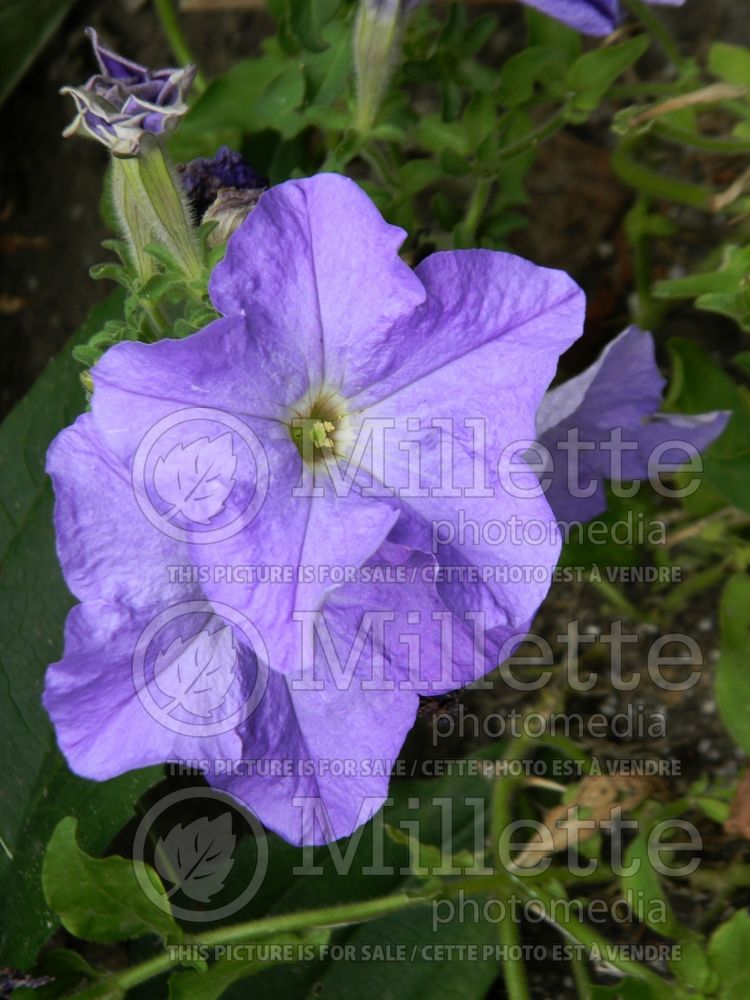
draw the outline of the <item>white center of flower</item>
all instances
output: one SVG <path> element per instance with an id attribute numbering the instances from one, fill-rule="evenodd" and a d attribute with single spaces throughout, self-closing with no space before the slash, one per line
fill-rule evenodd
<path id="1" fill-rule="evenodd" d="M 291 437 L 298 449 L 303 460 L 311 466 L 343 455 L 350 435 L 348 414 L 345 399 L 335 390 L 321 387 L 311 391 L 291 407 L 287 421 Z"/>

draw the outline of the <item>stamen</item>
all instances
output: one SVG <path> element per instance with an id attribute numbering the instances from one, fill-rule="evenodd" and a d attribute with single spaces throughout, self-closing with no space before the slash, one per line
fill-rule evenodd
<path id="1" fill-rule="evenodd" d="M 289 411 L 289 428 L 291 437 L 305 462 L 312 465 L 323 464 L 333 457 L 338 457 L 346 446 L 349 434 L 346 402 L 337 391 L 326 388 L 310 394 L 295 404 Z"/>
<path id="2" fill-rule="evenodd" d="M 313 443 L 317 448 L 333 448 L 333 442 L 328 435 L 335 430 L 335 424 L 327 420 L 316 420 L 310 432 Z"/>

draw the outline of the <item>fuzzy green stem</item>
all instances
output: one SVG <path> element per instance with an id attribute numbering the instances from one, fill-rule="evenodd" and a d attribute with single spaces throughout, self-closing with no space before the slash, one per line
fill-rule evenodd
<path id="1" fill-rule="evenodd" d="M 176 59 L 182 66 L 189 65 L 196 65 L 196 61 L 187 42 L 176 10 L 171 0 L 154 0 L 154 6 L 165 36 Z M 195 76 L 194 86 L 196 91 L 199 95 L 206 89 L 205 79 L 199 70 Z"/>
<path id="2" fill-rule="evenodd" d="M 711 212 L 711 201 L 715 192 L 698 185 L 671 177 L 666 177 L 636 161 L 632 154 L 637 144 L 636 137 L 627 137 L 622 140 L 612 156 L 612 164 L 614 171 L 620 179 L 641 193 L 655 198 L 685 205 L 707 212 Z"/>
<path id="3" fill-rule="evenodd" d="M 637 309 L 636 322 L 646 329 L 654 329 L 658 324 L 659 317 L 663 309 L 663 304 L 657 306 L 651 296 L 652 276 L 652 264 L 651 241 L 647 225 L 651 205 L 647 195 L 639 194 L 633 207 L 626 217 L 625 229 L 632 249 L 637 300 Z"/>
<path id="4" fill-rule="evenodd" d="M 220 928 L 205 934 L 187 936 L 183 944 L 207 946 L 243 943 L 266 939 L 275 935 L 326 927 L 338 927 L 373 920 L 409 908 L 426 904 L 433 894 L 413 895 L 401 892 L 371 900 L 282 915 Z M 503 872 L 482 880 L 475 879 L 450 883 L 446 888 L 448 894 L 462 888 L 506 894 L 513 890 L 529 901 L 536 902 L 549 913 L 552 909 L 553 897 L 540 886 L 529 879 Z M 179 966 L 181 962 L 166 951 L 137 965 L 112 975 L 95 986 L 73 994 L 80 998 L 100 996 L 102 984 L 112 985 L 113 991 L 126 991 Z M 553 925 L 570 940 L 606 955 L 610 942 L 575 918 L 555 919 Z M 608 960 L 611 964 L 632 977 L 663 987 L 666 982 L 646 967 L 615 952 Z M 492 823 L 505 822 L 515 781 L 510 777 L 497 797 Z M 519 962 L 510 972 L 509 988 L 513 1000 L 524 998 L 525 978 Z M 514 932 L 506 929 L 500 933 L 503 943 L 512 943 Z M 515 755 L 522 753 L 527 741 L 521 737 L 515 744 Z M 511 963 L 504 967 L 507 975 Z"/>
<path id="5" fill-rule="evenodd" d="M 604 579 L 593 578 L 588 581 L 605 599 L 609 601 L 618 612 L 635 622 L 650 620 L 650 616 L 631 602 L 617 586 Z"/>
<path id="6" fill-rule="evenodd" d="M 463 221 L 457 229 L 455 239 L 456 245 L 458 249 L 469 248 L 474 244 L 477 231 L 490 196 L 493 184 L 492 178 L 484 177 L 478 177 L 468 203 L 466 213 Z"/>
<path id="7" fill-rule="evenodd" d="M 686 61 L 682 55 L 675 41 L 662 21 L 648 7 L 642 0 L 624 0 L 631 11 L 640 21 L 661 47 L 667 57 L 675 66 L 680 67 L 684 66 Z"/>
<path id="8" fill-rule="evenodd" d="M 586 961 L 575 954 L 571 960 L 571 969 L 574 979 L 578 996 L 578 1000 L 591 1000 L 592 996 L 592 989 Z"/>
<path id="9" fill-rule="evenodd" d="M 492 798 L 491 831 L 492 859 L 499 884 L 497 896 L 505 904 L 504 915 L 498 926 L 498 939 L 506 954 L 502 969 L 509 1000 L 531 1000 L 523 959 L 514 958 L 514 952 L 521 943 L 520 928 L 514 921 L 512 907 L 508 905 L 512 891 L 512 885 L 501 865 L 499 854 L 499 840 L 512 821 L 512 801 L 514 792 L 521 779 L 507 776 L 495 777 Z M 512 742 L 506 751 L 506 760 L 520 760 L 530 744 L 529 737 L 519 737 Z"/>
<path id="10" fill-rule="evenodd" d="M 260 940 L 286 932 L 301 931 L 314 928 L 344 926 L 376 919 L 407 908 L 425 904 L 430 897 L 409 895 L 402 892 L 366 901 L 281 915 L 220 928 L 211 932 L 186 937 L 184 943 L 207 947 Z M 179 961 L 173 960 L 168 951 L 164 953 L 114 975 L 107 980 L 115 989 L 128 990 L 179 965 Z"/>
<path id="11" fill-rule="evenodd" d="M 502 164 L 517 156 L 535 149 L 543 142 L 553 136 L 565 126 L 567 119 L 569 107 L 566 103 L 547 119 L 521 139 L 500 149 L 498 156 L 492 166 L 492 175 L 496 175 Z"/>
<path id="12" fill-rule="evenodd" d="M 750 141 L 746 140 L 705 135 L 664 122 L 656 122 L 652 130 L 668 141 L 718 154 L 735 155 L 747 155 L 750 151 Z"/>
<path id="13" fill-rule="evenodd" d="M 646 966 L 634 960 L 621 956 L 610 942 L 575 917 L 563 918 L 558 917 L 550 923 L 570 940 L 584 946 L 587 951 L 596 951 L 606 958 L 608 963 L 634 978 L 651 983 L 663 991 L 665 984 L 663 979 Z M 554 901 L 553 896 L 537 884 L 524 885 L 519 876 L 510 876 L 517 890 L 529 900 L 535 900 L 545 912 L 552 911 Z M 608 955 L 608 949 L 612 949 L 612 955 Z"/>

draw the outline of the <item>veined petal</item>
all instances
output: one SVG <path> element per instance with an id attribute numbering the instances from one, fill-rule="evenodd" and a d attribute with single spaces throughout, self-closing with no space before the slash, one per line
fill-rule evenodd
<path id="1" fill-rule="evenodd" d="M 55 523 L 58 555 L 68 587 L 79 600 L 124 601 L 137 607 L 172 600 L 186 599 L 193 591 L 183 582 L 177 582 L 188 563 L 187 547 L 161 531 L 144 516 L 138 505 L 129 470 L 106 446 L 96 427 L 91 413 L 86 413 L 57 435 L 47 454 L 47 472 L 51 476 L 55 492 Z"/>
<path id="2" fill-rule="evenodd" d="M 619 0 L 522 0 L 527 4 L 585 34 L 595 36 L 603 36 L 611 33 L 619 23 L 620 11 Z"/>
<path id="3" fill-rule="evenodd" d="M 230 240 L 224 260 L 214 270 L 210 284 L 211 297 L 217 309 L 226 315 L 243 314 L 264 327 L 275 347 L 283 353 L 299 349 L 308 360 L 310 384 L 330 383 L 346 397 L 367 384 L 388 356 L 393 326 L 409 317 L 424 298 L 424 290 L 412 270 L 397 257 L 405 232 L 385 223 L 372 202 L 354 182 L 335 174 L 321 174 L 303 181 L 289 181 L 266 192 L 251 215 Z"/>
<path id="4" fill-rule="evenodd" d="M 228 567 L 251 567 L 261 582 L 248 586 L 242 577 L 214 576 L 205 584 L 206 596 L 238 608 L 251 619 L 260 631 L 269 650 L 270 664 L 276 671 L 291 672 L 300 669 L 303 656 L 304 616 L 320 609 L 328 596 L 342 583 L 346 574 L 356 573 L 361 564 L 374 554 L 387 536 L 398 518 L 398 504 L 365 498 L 355 489 L 345 495 L 337 495 L 328 488 L 320 496 L 294 495 L 303 484 L 310 484 L 298 455 L 296 462 L 273 463 L 277 471 L 272 478 L 266 502 L 268 514 L 251 523 L 245 530 L 225 540 L 193 548 L 193 557 L 196 562 Z"/>
<path id="5" fill-rule="evenodd" d="M 551 467 L 544 475 L 549 482 L 547 498 L 559 521 L 587 521 L 606 510 L 605 482 L 610 479 L 632 480 L 648 478 L 651 456 L 657 457 L 661 463 L 687 463 L 690 459 L 689 449 L 704 450 L 724 429 L 731 414 L 718 412 L 692 416 L 659 413 L 665 382 L 656 364 L 654 342 L 650 333 L 632 325 L 607 346 L 597 361 L 581 374 L 550 391 L 543 399 L 537 414 L 537 436 L 549 455 Z"/>
<path id="6" fill-rule="evenodd" d="M 533 7 L 583 33 L 592 36 L 604 36 L 613 32 L 622 19 L 622 8 L 619 0 L 521 0 L 527 5 Z M 686 0 L 647 0 L 647 2 L 659 5 L 682 6 Z"/>
<path id="7" fill-rule="evenodd" d="M 242 730 L 245 759 L 262 762 L 266 759 L 287 764 L 290 772 L 285 778 L 258 768 L 254 774 L 210 779 L 212 784 L 227 791 L 251 807 L 264 824 L 294 844 L 323 844 L 349 835 L 374 815 L 387 797 L 390 772 L 416 716 L 418 697 L 415 692 L 368 686 L 370 650 L 365 650 L 355 669 L 345 678 L 335 677 L 325 658 L 316 657 L 315 668 L 296 681 L 272 671 L 267 693 L 257 713 Z"/>
<path id="8" fill-rule="evenodd" d="M 95 601 L 75 606 L 67 617 L 64 658 L 47 669 L 43 702 L 56 728 L 58 743 L 74 773 L 97 780 L 106 780 L 126 771 L 172 760 L 238 759 L 243 746 L 234 726 L 215 724 L 204 715 L 187 715 L 183 702 L 202 713 L 206 709 L 190 699 L 189 682 L 177 687 L 173 678 L 139 671 L 139 645 L 157 672 L 167 655 L 164 669 L 173 674 L 174 649 L 202 628 L 213 629 L 211 613 L 183 615 L 168 622 L 150 643 L 147 628 L 159 615 L 136 612 L 120 604 Z M 238 648 L 229 646 L 233 656 L 231 682 L 225 694 L 224 713 L 228 719 L 234 712 L 240 716 L 257 680 L 257 664 L 253 654 Z"/>

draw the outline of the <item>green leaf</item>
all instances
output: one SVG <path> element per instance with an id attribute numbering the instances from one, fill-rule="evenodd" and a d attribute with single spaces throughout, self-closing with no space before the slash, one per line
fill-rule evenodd
<path id="1" fill-rule="evenodd" d="M 439 997 L 443 1000 L 484 1000 L 498 970 L 495 960 L 482 960 L 482 951 L 495 943 L 497 927 L 484 919 L 481 907 L 485 901 L 480 897 L 477 917 L 469 907 L 469 915 L 461 913 L 458 906 L 454 906 L 452 920 L 446 905 L 438 926 L 433 926 L 434 913 L 431 907 L 410 909 L 357 927 L 347 938 L 346 944 L 354 947 L 360 956 L 370 954 L 373 960 L 356 962 L 332 962 L 318 981 L 322 984 L 321 997 L 356 997 L 360 1000 L 380 1000 L 384 997 L 397 997 L 401 1000 L 423 1000 L 427 997 Z"/>
<path id="2" fill-rule="evenodd" d="M 667 299 L 694 299 L 698 308 L 728 316 L 737 322 L 743 330 L 750 331 L 750 247 L 728 246 L 724 248 L 721 264 L 716 270 L 676 279 L 665 280 L 655 283 L 653 291 L 655 297 Z"/>
<path id="3" fill-rule="evenodd" d="M 208 967 L 206 971 L 173 972 L 169 979 L 169 1000 L 218 1000 L 231 985 L 268 968 L 296 962 L 305 957 L 316 957 L 330 939 L 330 929 L 317 929 L 306 933 L 288 933 L 271 937 L 250 945 L 241 946 L 236 949 L 236 957 L 221 958 Z M 277 956 L 271 959 L 264 956 L 272 955 L 275 948 Z"/>
<path id="4" fill-rule="evenodd" d="M 710 46 L 708 54 L 708 67 L 713 74 L 730 84 L 742 86 L 750 86 L 750 51 L 745 47 L 733 45 L 721 42 L 716 42 Z"/>
<path id="5" fill-rule="evenodd" d="M 527 103 L 533 95 L 537 83 L 549 87 L 550 79 L 563 81 L 564 75 L 564 62 L 562 54 L 558 49 L 548 46 L 538 46 L 521 51 L 505 62 L 501 71 L 500 85 L 497 97 L 500 103 L 508 107 L 519 107 Z"/>
<path id="6" fill-rule="evenodd" d="M 724 723 L 735 741 L 746 753 L 750 753 L 750 672 L 747 661 L 747 651 L 750 645 L 750 577 L 744 574 L 737 574 L 729 580 L 722 596 L 720 607 L 721 651 L 716 667 L 715 689 L 718 708 Z"/>
<path id="7" fill-rule="evenodd" d="M 714 977 L 709 966 L 705 950 L 705 941 L 696 938 L 681 942 L 681 946 L 678 955 L 670 961 L 670 968 L 678 979 L 690 990 L 698 992 L 707 991 Z"/>
<path id="8" fill-rule="evenodd" d="M 333 20 L 341 6 L 342 0 L 287 0 L 287 7 L 288 23 L 292 33 L 303 48 L 313 52 L 319 52 L 324 50 L 329 46 L 323 35 L 323 29 Z"/>
<path id="9" fill-rule="evenodd" d="M 399 170 L 399 199 L 410 199 L 430 185 L 443 177 L 443 172 L 439 163 L 430 158 L 411 158 Z"/>
<path id="10" fill-rule="evenodd" d="M 0 428 L 0 459 L 4 473 L 0 485 L 0 585 L 4 594 L 0 628 L 0 664 L 3 674 L 3 696 L 0 706 L 0 751 L 3 761 L 0 789 L 0 883 L 4 913 L 0 938 L 0 963 L 26 969 L 33 964 L 37 951 L 57 925 L 44 900 L 40 878 L 43 853 L 54 826 L 63 815 L 81 817 L 81 839 L 88 850 L 101 851 L 131 816 L 136 799 L 159 777 L 157 768 L 134 772 L 110 782 L 98 783 L 72 776 L 57 749 L 50 724 L 40 702 L 46 666 L 61 655 L 63 622 L 73 600 L 64 584 L 56 559 L 52 521 L 52 491 L 44 470 L 45 453 L 52 438 L 84 408 L 85 398 L 79 377 L 80 369 L 67 348 L 46 370 L 27 397 L 12 412 Z M 122 296 L 118 293 L 92 312 L 72 343 L 84 343 L 109 320 L 122 314 Z"/>
<path id="11" fill-rule="evenodd" d="M 316 850 L 295 848 L 269 833 L 269 864 L 262 886 L 249 904 L 230 918 L 232 923 L 374 898 L 416 883 L 409 872 L 410 854 L 407 845 L 394 843 L 383 828 L 383 820 L 393 829 L 418 835 L 422 864 L 448 865 L 454 853 L 483 850 L 483 838 L 478 826 L 478 807 L 486 801 L 491 785 L 479 775 L 453 775 L 439 779 L 393 781 L 391 793 L 396 802 L 385 809 L 382 817 L 359 828 L 350 838 Z M 336 963 L 326 955 L 318 960 L 270 969 L 253 979 L 251 987 L 241 982 L 229 989 L 226 1000 L 245 1000 L 251 994 L 254 1000 L 309 1000 L 313 988 Z M 238 845 L 236 861 L 227 879 L 227 893 L 240 892 L 257 867 L 257 846 L 253 838 L 247 838 Z M 484 940 L 485 925 L 468 919 L 461 930 L 450 923 L 440 932 L 439 941 L 449 943 L 454 940 Z M 424 906 L 409 933 L 429 946 L 432 940 L 429 920 L 431 908 Z M 376 973 L 385 969 L 382 960 L 355 964 L 360 971 L 365 963 L 373 967 L 365 996 L 376 995 Z M 398 932 L 383 920 L 373 925 L 385 939 L 398 945 Z M 322 996 L 342 997 L 358 996 L 358 984 L 350 982 L 333 993 L 326 990 Z M 336 943 L 348 943 L 350 928 L 337 930 Z M 458 972 L 447 996 L 459 996 Z M 397 969 L 406 977 L 408 962 L 395 962 Z M 444 849 L 430 859 L 428 846 Z M 472 964 L 487 970 L 494 962 Z M 435 962 L 445 973 L 448 962 Z M 307 871 L 312 864 L 320 866 L 318 871 Z M 394 979 L 389 981 L 391 990 L 396 988 L 394 969 Z M 469 963 L 458 965 L 466 973 Z M 428 983 L 424 996 L 431 995 Z M 416 980 L 408 987 L 415 990 Z M 419 966 L 424 973 L 426 962 Z"/>
<path id="12" fill-rule="evenodd" d="M 449 150 L 460 155 L 466 155 L 468 151 L 468 142 L 465 130 L 460 122 L 450 123 L 444 122 L 435 115 L 426 115 L 419 120 L 415 130 L 416 139 L 425 149 L 437 154 Z"/>
<path id="13" fill-rule="evenodd" d="M 488 94 L 476 93 L 469 102 L 464 112 L 464 125 L 470 147 L 478 148 L 486 137 L 491 133 L 496 132 L 498 124 L 497 113 L 494 99 Z"/>
<path id="14" fill-rule="evenodd" d="M 649 830 L 644 830 L 635 838 L 626 851 L 625 862 L 626 869 L 632 865 L 638 867 L 633 873 L 622 876 L 621 883 L 624 893 L 630 891 L 632 895 L 634 913 L 637 919 L 645 923 L 660 934 L 680 941 L 691 933 L 680 924 L 673 912 L 662 888 L 660 879 L 649 858 Z"/>
<path id="15" fill-rule="evenodd" d="M 0 104 L 6 99 L 21 77 L 29 68 L 35 58 L 57 29 L 76 0 L 4 0 L 0 7 Z"/>
<path id="16" fill-rule="evenodd" d="M 700 346 L 683 338 L 673 338 L 669 343 L 673 373 L 667 398 L 669 410 L 690 414 L 722 409 L 731 411 L 733 415 L 723 433 L 704 454 L 703 459 L 705 481 L 733 504 L 750 512 L 750 399 L 744 389 L 734 383 L 731 377 L 713 362 Z"/>
<path id="17" fill-rule="evenodd" d="M 747 959 L 750 952 L 750 915 L 744 910 L 739 910 L 734 916 L 715 931 L 708 944 L 708 957 L 711 968 L 719 975 L 719 985 L 717 996 L 722 1000 L 734 1000 L 738 998 L 750 996 L 750 964 Z"/>
<path id="18" fill-rule="evenodd" d="M 351 27 L 347 21 L 338 18 L 326 28 L 325 35 L 328 45 L 325 51 L 320 53 L 310 53 L 305 60 L 305 73 L 308 83 L 308 92 L 314 105 L 318 106 L 318 111 L 330 110 L 333 103 L 345 90 L 351 70 Z"/>
<path id="19" fill-rule="evenodd" d="M 541 46 L 549 46 L 554 48 L 563 55 L 567 63 L 571 64 L 579 57 L 582 50 L 582 38 L 578 32 L 559 21 L 547 15 L 527 7 L 524 12 L 528 31 L 528 47 Z"/>
<path id="20" fill-rule="evenodd" d="M 567 76 L 567 87 L 576 94 L 572 105 L 575 112 L 587 114 L 596 109 L 610 87 L 618 77 L 639 60 L 649 47 L 650 42 L 648 36 L 639 36 L 624 42 L 603 47 L 584 54 L 572 65 Z"/>
<path id="21" fill-rule="evenodd" d="M 227 73 L 211 82 L 204 93 L 194 105 L 170 144 L 170 148 L 177 159 L 190 159 L 196 149 L 206 150 L 206 136 L 214 136 L 236 128 L 250 134 L 261 132 L 268 129 L 276 131 L 286 138 L 293 138 L 304 126 L 304 120 L 298 110 L 303 103 L 305 92 L 305 78 L 302 64 L 277 51 L 259 57 L 239 62 Z"/>
<path id="22" fill-rule="evenodd" d="M 77 821 L 71 816 L 58 823 L 48 846 L 43 863 L 42 881 L 47 901 L 69 932 L 80 938 L 101 943 L 110 943 L 155 933 L 170 941 L 180 941 L 183 932 L 171 915 L 160 908 L 143 892 L 136 875 L 136 866 L 144 863 L 119 857 L 100 859 L 91 857 L 79 848 L 76 837 Z M 167 904 L 166 893 L 156 872 L 144 865 L 148 877 Z"/>
<path id="23" fill-rule="evenodd" d="M 456 51 L 463 56 L 469 56 L 478 52 L 489 40 L 497 29 L 497 17 L 491 13 L 485 13 L 472 22 L 456 42 Z"/>

